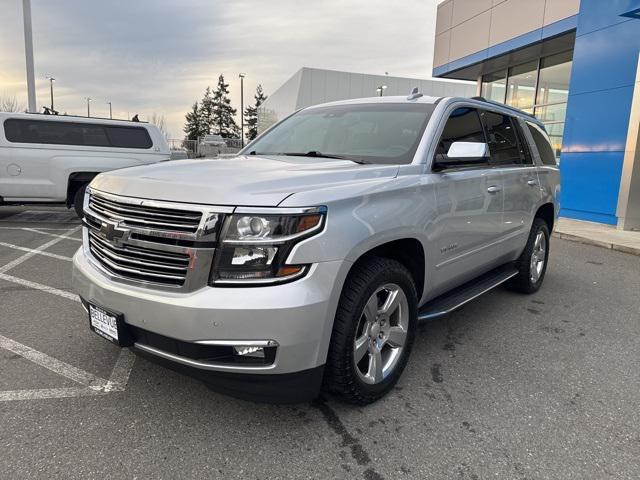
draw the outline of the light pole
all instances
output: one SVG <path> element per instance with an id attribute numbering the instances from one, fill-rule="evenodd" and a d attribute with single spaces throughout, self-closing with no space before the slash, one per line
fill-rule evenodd
<path id="1" fill-rule="evenodd" d="M 243 82 L 246 75 L 245 73 L 240 73 L 239 76 L 241 83 L 241 147 L 244 147 L 244 117 L 243 98 Z"/>
<path id="2" fill-rule="evenodd" d="M 114 118 L 112 116 L 112 103 L 111 101 L 107 101 L 109 102 L 105 102 L 109 105 L 109 117 L 110 119 Z"/>
<path id="3" fill-rule="evenodd" d="M 46 76 L 45 78 L 50 81 L 50 93 L 51 107 L 50 107 L 53 114 L 54 108 L 54 100 L 53 87 L 53 83 L 55 80 L 55 78 L 49 75 L 50 76 Z"/>
<path id="4" fill-rule="evenodd" d="M 387 90 L 387 85 L 381 85 L 377 87 L 376 91 L 379 92 L 379 96 L 381 97 L 383 96 L 383 92 L 386 88 Z"/>
<path id="5" fill-rule="evenodd" d="M 24 27 L 25 49 L 26 71 L 27 75 L 28 107 L 30 112 L 37 112 L 35 87 L 34 64 L 32 30 L 31 11 L 31 7 L 30 0 L 23 0 L 23 19 Z"/>
<path id="6" fill-rule="evenodd" d="M 87 117 L 90 117 L 90 102 L 93 100 L 89 97 L 85 97 L 85 99 L 87 103 Z"/>

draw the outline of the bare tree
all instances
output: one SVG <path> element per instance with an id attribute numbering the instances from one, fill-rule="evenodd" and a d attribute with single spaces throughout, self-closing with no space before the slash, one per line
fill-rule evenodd
<path id="1" fill-rule="evenodd" d="M 166 127 L 166 121 L 164 115 L 165 114 L 158 114 L 154 112 L 151 117 L 149 122 L 155 125 L 156 125 L 161 132 L 165 137 L 168 137 L 168 133 Z"/>
<path id="2" fill-rule="evenodd" d="M 17 99 L 16 99 L 15 95 L 11 96 L 12 95 L 0 95 L 0 111 L 7 112 L 14 112 L 25 111 L 25 106 L 18 103 Z"/>

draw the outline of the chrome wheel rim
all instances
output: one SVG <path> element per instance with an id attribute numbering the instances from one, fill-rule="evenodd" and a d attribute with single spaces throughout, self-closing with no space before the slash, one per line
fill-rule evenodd
<path id="1" fill-rule="evenodd" d="M 544 269 L 546 258 L 547 241 L 543 231 L 539 231 L 536 236 L 531 256 L 530 265 L 530 278 L 533 283 L 536 283 L 540 278 Z"/>
<path id="2" fill-rule="evenodd" d="M 397 284 L 389 283 L 378 288 L 370 297 L 366 303 L 358 321 L 353 349 L 353 360 L 356 373 L 361 380 L 368 384 L 377 384 L 381 382 L 391 374 L 399 362 L 406 340 L 409 323 L 409 309 L 407 297 L 401 288 Z"/>

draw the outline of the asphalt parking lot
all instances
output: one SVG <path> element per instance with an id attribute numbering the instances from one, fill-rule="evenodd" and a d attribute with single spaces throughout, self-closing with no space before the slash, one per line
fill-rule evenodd
<path id="1" fill-rule="evenodd" d="M 499 288 L 443 319 L 421 325 L 412 358 L 397 388 L 383 400 L 366 408 L 354 408 L 327 397 L 310 404 L 280 406 L 251 403 L 216 394 L 201 383 L 118 349 L 89 331 L 87 318 L 70 286 L 70 258 L 80 244 L 80 225 L 71 212 L 55 206 L 0 207 L 0 478 L 222 478 L 267 479 L 339 478 L 530 479 L 640 478 L 640 257 L 557 239 L 552 240 L 550 265 L 543 289 L 533 296 L 520 296 Z"/>

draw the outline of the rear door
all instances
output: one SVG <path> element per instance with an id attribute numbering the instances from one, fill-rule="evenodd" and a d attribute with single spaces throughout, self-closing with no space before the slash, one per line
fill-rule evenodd
<path id="1" fill-rule="evenodd" d="M 434 285 L 437 292 L 445 291 L 474 277 L 495 265 L 498 254 L 495 243 L 500 239 L 503 202 L 503 188 L 501 176 L 490 168 L 488 161 L 481 163 L 475 162 L 469 164 L 434 172 L 437 212 L 433 232 L 431 256 L 434 260 L 435 272 Z M 441 155 L 445 155 L 452 143 L 457 141 L 486 143 L 486 140 L 478 112 L 476 108 L 460 107 L 450 113 L 437 147 L 435 160 Z"/>
<path id="2" fill-rule="evenodd" d="M 490 151 L 490 164 L 494 171 L 500 175 L 503 183 L 504 201 L 500 246 L 501 258 L 509 259 L 520 254 L 526 243 L 534 215 L 540 199 L 540 192 L 537 171 L 519 122 L 512 116 L 490 111 L 485 111 L 481 114 L 484 123 Z"/>

